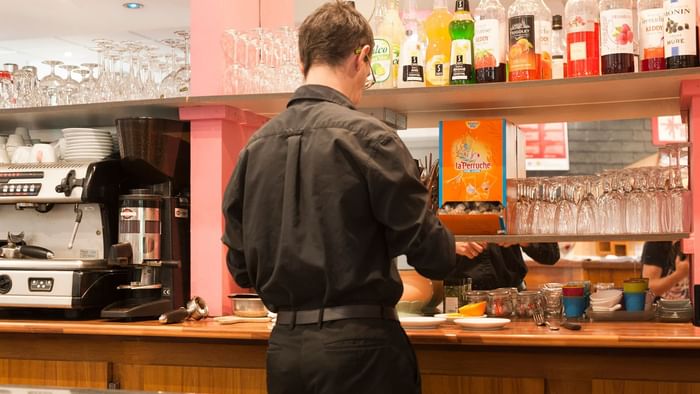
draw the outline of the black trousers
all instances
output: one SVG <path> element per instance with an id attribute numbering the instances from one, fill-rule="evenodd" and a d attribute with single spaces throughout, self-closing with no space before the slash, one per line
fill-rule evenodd
<path id="1" fill-rule="evenodd" d="M 323 323 L 320 328 L 318 324 L 298 325 L 293 327 L 289 325 L 277 325 L 272 329 L 267 356 L 267 385 L 269 394 L 421 394 L 420 376 L 414 351 L 403 329 L 398 321 L 377 319 L 348 319 Z"/>

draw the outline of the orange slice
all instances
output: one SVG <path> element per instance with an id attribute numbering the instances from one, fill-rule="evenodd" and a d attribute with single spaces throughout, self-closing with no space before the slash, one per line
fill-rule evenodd
<path id="1" fill-rule="evenodd" d="M 459 313 L 463 316 L 467 316 L 472 317 L 477 316 L 481 316 L 485 313 L 486 307 L 486 301 L 480 301 L 482 302 L 473 303 L 465 305 L 459 308 Z"/>

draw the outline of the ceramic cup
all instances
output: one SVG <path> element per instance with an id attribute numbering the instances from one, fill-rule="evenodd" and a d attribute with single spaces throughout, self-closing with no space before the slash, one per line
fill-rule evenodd
<path id="1" fill-rule="evenodd" d="M 7 141 L 6 143 L 7 147 L 16 147 L 25 145 L 24 138 L 20 135 L 14 134 L 7 136 Z"/>
<path id="2" fill-rule="evenodd" d="M 31 163 L 31 157 L 32 147 L 24 146 L 20 146 L 15 149 L 11 158 L 11 162 L 16 164 L 25 163 Z"/>
<path id="3" fill-rule="evenodd" d="M 10 158 L 7 152 L 6 148 L 4 144 L 0 144 L 0 164 L 9 164 L 10 162 Z"/>
<path id="4" fill-rule="evenodd" d="M 31 154 L 30 161 L 33 163 L 52 163 L 57 161 L 56 153 L 53 146 L 49 144 L 40 143 L 32 146 L 31 150 Z"/>
<path id="5" fill-rule="evenodd" d="M 582 316 L 584 312 L 586 305 L 586 297 L 580 296 L 565 296 L 562 297 L 563 301 L 564 313 L 565 317 L 570 318 L 578 318 Z"/>
<path id="6" fill-rule="evenodd" d="M 29 130 L 25 127 L 17 127 L 15 130 L 15 135 L 17 135 L 21 136 L 24 141 L 28 143 L 31 142 L 31 138 L 29 132 Z"/>
<path id="7" fill-rule="evenodd" d="M 645 306 L 646 292 L 624 292 L 624 302 L 625 310 L 630 311 L 643 311 Z"/>

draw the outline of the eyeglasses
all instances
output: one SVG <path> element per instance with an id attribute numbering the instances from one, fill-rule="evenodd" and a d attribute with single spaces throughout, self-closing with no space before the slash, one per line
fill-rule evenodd
<path id="1" fill-rule="evenodd" d="M 364 90 L 368 90 L 376 84 L 376 78 L 373 70 L 371 66 L 371 61 L 368 55 L 366 57 L 365 55 L 365 60 L 370 66 L 370 75 L 368 75 L 363 87 Z M 362 49 L 363 48 L 358 48 L 353 52 L 356 54 L 360 54 Z"/>

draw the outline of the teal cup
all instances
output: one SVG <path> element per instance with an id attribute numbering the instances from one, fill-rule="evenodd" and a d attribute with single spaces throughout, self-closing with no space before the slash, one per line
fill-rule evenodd
<path id="1" fill-rule="evenodd" d="M 578 318 L 582 316 L 584 312 L 586 305 L 586 296 L 564 296 L 563 299 L 564 315 L 568 318 Z"/>
<path id="2" fill-rule="evenodd" d="M 646 292 L 624 292 L 624 305 L 626 311 L 643 311 L 645 306 Z"/>

